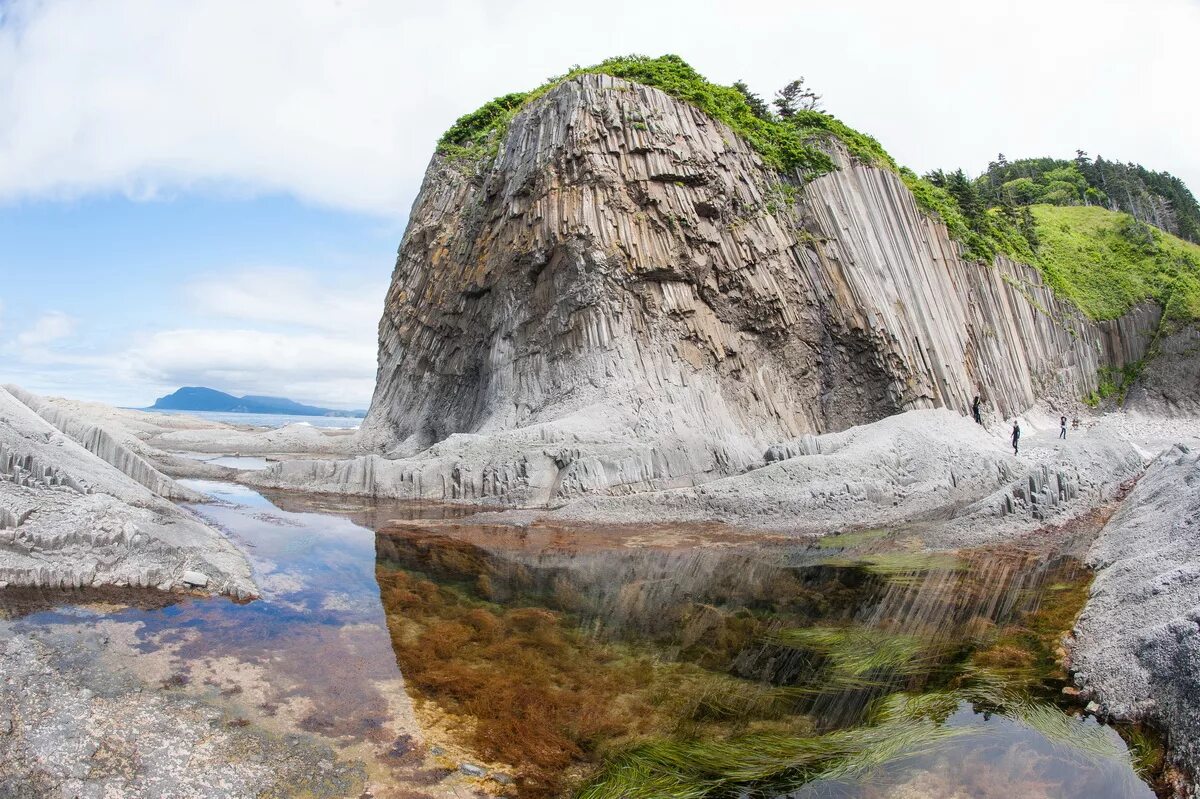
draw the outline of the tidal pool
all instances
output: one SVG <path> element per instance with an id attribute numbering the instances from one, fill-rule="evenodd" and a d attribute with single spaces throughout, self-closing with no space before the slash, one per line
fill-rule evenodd
<path id="1" fill-rule="evenodd" d="M 1088 717 L 1065 695 L 1059 641 L 1084 599 L 1088 576 L 1073 557 L 1089 530 L 987 551 L 922 553 L 917 533 L 874 531 L 813 541 L 738 533 L 716 526 L 487 526 L 464 521 L 465 509 L 251 491 L 236 484 L 184 481 L 217 500 L 193 510 L 228 533 L 250 556 L 264 596 L 251 603 L 130 592 L 0 595 L 0 606 L 25 629 L 100 630 L 124 647 L 124 663 L 156 690 L 185 691 L 220 706 L 232 722 L 328 742 L 359 776 L 326 796 L 392 797 L 497 795 L 613 797 L 1005 797 L 1150 797 L 1155 743 L 1137 730 L 1116 730 Z"/>

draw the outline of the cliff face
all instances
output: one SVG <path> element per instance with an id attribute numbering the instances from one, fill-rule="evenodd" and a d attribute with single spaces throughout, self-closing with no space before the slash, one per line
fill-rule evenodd
<path id="1" fill-rule="evenodd" d="M 963 412 L 978 392 L 1003 416 L 1014 415 L 1048 393 L 1080 396 L 1093 389 L 1098 365 L 1139 357 L 1155 321 L 1152 311 L 1101 329 L 1058 301 L 1031 267 L 1001 259 L 990 265 L 962 261 L 944 226 L 925 217 L 894 173 L 859 164 L 832 146 L 841 168 L 798 189 L 786 184 L 731 130 L 658 90 L 597 74 L 562 83 L 513 119 L 494 165 L 481 171 L 435 156 L 413 209 L 381 320 L 378 384 L 364 431 L 364 442 L 392 458 L 408 458 L 454 435 L 410 467 L 395 465 L 386 494 L 503 496 L 519 485 L 548 500 L 575 492 L 664 486 L 700 481 L 760 463 L 769 444 L 801 435 L 842 429 L 905 410 L 945 406 Z M 379 479 L 374 465 L 359 463 L 354 474 L 325 475 L 330 484 Z"/>

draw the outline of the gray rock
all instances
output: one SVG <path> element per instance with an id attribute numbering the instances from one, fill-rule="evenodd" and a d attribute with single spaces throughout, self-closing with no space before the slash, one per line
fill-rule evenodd
<path id="1" fill-rule="evenodd" d="M 1194 556 L 1200 549 L 1200 527 L 1191 522 L 1200 516 L 1200 455 L 1178 446 L 1159 456 L 1105 527 L 1087 557 L 1097 572 L 1090 596 L 1077 624 L 1072 660 L 1078 681 L 1092 691 L 1103 712 L 1120 719 L 1151 721 L 1164 726 L 1176 758 L 1195 774 L 1200 766 L 1200 570 Z"/>
<path id="2" fill-rule="evenodd" d="M 12 386 L 0 389 L 0 527 L 12 527 L 13 534 L 0 537 L 0 581 L 11 586 L 70 588 L 105 585 L 147 587 L 160 583 L 164 575 L 202 568 L 207 576 L 201 585 L 228 595 L 256 593 L 246 557 L 225 537 L 171 501 L 199 497 L 158 472 L 122 443 L 121 437 L 93 424 L 80 422 L 59 407 Z"/>
<path id="3" fill-rule="evenodd" d="M 183 572 L 180 579 L 185 583 L 191 586 L 196 587 L 203 588 L 207 586 L 209 582 L 208 576 L 200 572 L 192 570 L 188 570 Z"/>
<path id="4" fill-rule="evenodd" d="M 696 108 L 656 90 L 603 75 L 584 75 L 557 86 L 515 116 L 494 163 L 462 164 L 434 155 L 409 219 L 380 326 L 378 382 L 360 443 L 376 454 L 340 461 L 288 460 L 247 478 L 258 485 L 519 507 L 554 507 L 581 497 L 656 491 L 718 481 L 807 451 L 804 438 L 873 422 L 902 411 L 949 408 L 962 415 L 976 392 L 987 397 L 989 412 L 1011 416 L 1048 394 L 1077 398 L 1095 387 L 1097 368 L 1140 358 L 1157 324 L 1157 311 L 1146 306 L 1113 323 L 1095 325 L 1055 297 L 1034 268 L 999 257 L 990 265 L 966 260 L 944 226 L 923 213 L 897 174 L 855 161 L 840 145 L 828 145 L 839 168 L 802 186 L 785 182 L 746 141 Z M 1053 485 L 1029 513 L 1039 519 L 1054 516 L 1060 497 Z"/>
<path id="5" fill-rule="evenodd" d="M 488 773 L 487 769 L 470 763 L 463 763 L 459 765 L 459 771 L 467 776 L 476 777 L 485 777 Z"/>

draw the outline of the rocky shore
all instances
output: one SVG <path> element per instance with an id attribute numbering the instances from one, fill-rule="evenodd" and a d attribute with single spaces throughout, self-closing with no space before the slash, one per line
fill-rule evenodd
<path id="1" fill-rule="evenodd" d="M 1091 596 L 1075 630 L 1072 660 L 1077 682 L 1099 705 L 1102 712 L 1116 718 L 1156 722 L 1167 732 L 1170 747 L 1193 772 L 1200 763 L 1200 564 L 1195 556 L 1200 549 L 1200 448 L 1194 438 L 1191 443 L 1174 446 L 1158 456 L 1102 532 L 1089 553 L 1088 562 L 1096 571 Z"/>
<path id="2" fill-rule="evenodd" d="M 59 428 L 35 411 L 43 406 L 37 398 L 0 388 L 0 585 L 73 588 L 112 585 L 222 593 L 241 599 L 258 595 L 246 558 L 226 537 L 197 519 L 170 500 L 197 500 L 201 497 L 174 482 L 120 442 L 123 435 L 64 414 L 52 415 Z"/>

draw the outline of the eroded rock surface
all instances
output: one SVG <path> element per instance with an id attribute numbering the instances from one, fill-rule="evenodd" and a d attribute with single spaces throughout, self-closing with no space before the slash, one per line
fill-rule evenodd
<path id="1" fill-rule="evenodd" d="M 976 392 L 987 398 L 990 412 L 1010 417 L 1046 395 L 1083 396 L 1095 386 L 1097 366 L 1139 358 L 1157 323 L 1156 311 L 1143 309 L 1118 322 L 1098 327 L 1056 299 L 1033 268 L 1000 258 L 993 265 L 964 261 L 944 226 L 922 214 L 895 173 L 857 163 L 836 145 L 829 145 L 841 168 L 802 186 L 784 181 L 738 136 L 697 109 L 657 90 L 601 75 L 583 75 L 549 91 L 513 119 L 494 164 L 455 163 L 435 154 L 410 217 L 381 321 L 378 384 L 361 439 L 370 455 L 344 463 L 289 461 L 254 479 L 263 485 L 528 507 L 560 503 L 582 496 L 686 488 L 762 466 L 772 444 L 840 430 L 909 410 L 948 407 L 962 414 Z"/>
<path id="2" fill-rule="evenodd" d="M 1153 720 L 1166 728 L 1171 748 L 1194 775 L 1200 765 L 1200 566 L 1195 555 L 1200 549 L 1200 453 L 1181 445 L 1160 455 L 1102 532 L 1089 554 L 1089 563 L 1098 570 L 1088 603 L 1076 626 L 1073 662 L 1079 684 L 1092 690 L 1104 712 L 1120 718 Z"/>
<path id="3" fill-rule="evenodd" d="M 84 436 L 106 457 L 94 454 L 5 389 L 0 389 L 0 585 L 64 587 L 123 585 L 168 589 L 185 587 L 182 575 L 190 570 L 207 576 L 209 589 L 241 598 L 257 595 L 247 560 L 225 537 L 166 499 L 194 496 L 124 447 L 107 431 L 60 417 L 63 428 Z M 129 468 L 128 475 L 113 463 Z"/>

